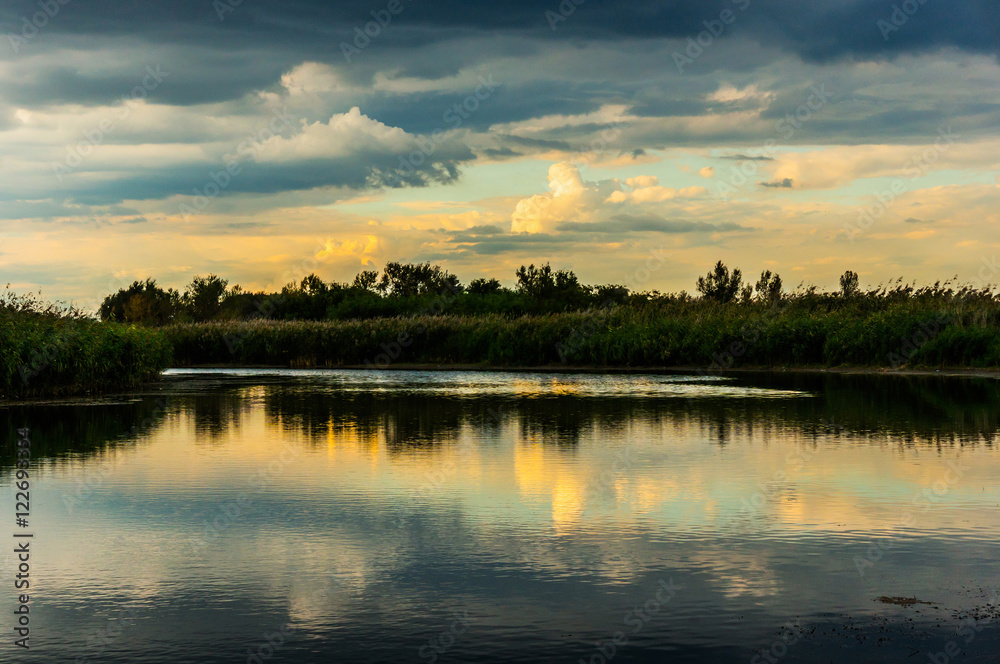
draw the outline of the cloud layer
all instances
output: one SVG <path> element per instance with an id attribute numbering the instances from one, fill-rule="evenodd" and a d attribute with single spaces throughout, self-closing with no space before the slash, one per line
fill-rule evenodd
<path id="1" fill-rule="evenodd" d="M 506 278 L 516 263 L 547 260 L 614 277 L 657 242 L 677 250 L 676 273 L 661 273 L 658 288 L 683 288 L 713 255 L 731 255 L 820 281 L 848 266 L 875 280 L 910 271 L 936 278 L 960 272 L 997 248 L 990 232 L 1000 170 L 1000 4 L 985 0 L 887 3 L 873 0 L 771 0 L 522 2 L 511 5 L 457 3 L 274 1 L 70 2 L 13 0 L 0 6 L 0 278 L 59 297 L 88 297 L 112 276 L 158 276 L 179 286 L 194 273 L 215 270 L 260 286 L 316 258 L 326 278 L 348 278 L 359 268 L 386 260 L 434 260 Z M 837 265 L 815 261 L 841 241 Z M 941 254 L 942 241 L 955 246 L 953 258 Z"/>

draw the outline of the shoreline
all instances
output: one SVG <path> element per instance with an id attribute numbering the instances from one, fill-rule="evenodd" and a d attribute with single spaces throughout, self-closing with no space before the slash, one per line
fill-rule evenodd
<path id="1" fill-rule="evenodd" d="M 20 399 L 0 398 L 0 408 L 16 406 L 116 403 L 123 403 L 134 400 L 141 394 L 147 394 L 164 380 L 185 375 L 177 372 L 208 370 L 277 370 L 297 372 L 332 370 L 367 371 L 485 372 L 558 374 L 653 375 L 718 376 L 755 374 L 852 375 L 919 377 L 971 378 L 1000 380 L 1000 369 L 954 368 L 930 369 L 926 368 L 892 369 L 881 367 L 742 367 L 709 371 L 702 367 L 609 367 L 546 365 L 540 366 L 499 366 L 464 364 L 397 363 L 381 368 L 371 368 L 364 365 L 346 365 L 334 367 L 291 367 L 280 365 L 244 365 L 212 364 L 169 367 L 153 380 L 134 390 L 52 396 L 37 396 Z"/>
<path id="2" fill-rule="evenodd" d="M 290 367 L 286 365 L 253 365 L 207 364 L 171 367 L 165 371 L 177 371 L 211 369 L 244 369 L 248 370 L 263 369 L 301 371 L 331 370 L 372 371 L 435 371 L 572 374 L 627 374 L 704 375 L 749 374 L 753 373 L 915 376 L 962 377 L 1000 379 L 1000 369 L 976 368 L 913 368 L 893 369 L 885 367 L 763 367 L 746 366 L 723 369 L 707 369 L 701 366 L 639 367 L 566 366 L 562 365 L 520 366 L 503 366 L 451 363 L 394 363 L 384 367 L 374 367 L 363 365 L 355 365 L 304 367 Z"/>

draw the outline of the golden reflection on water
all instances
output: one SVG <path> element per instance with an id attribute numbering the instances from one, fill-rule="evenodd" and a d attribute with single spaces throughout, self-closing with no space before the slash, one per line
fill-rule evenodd
<path id="1" fill-rule="evenodd" d="M 702 529 L 742 522 L 770 530 L 880 531 L 909 511 L 915 515 L 912 527 L 930 531 L 957 527 L 948 508 L 984 505 L 997 496 L 998 455 L 984 445 L 942 450 L 873 444 L 867 436 L 842 435 L 823 439 L 773 427 L 731 426 L 724 448 L 712 443 L 719 433 L 713 425 L 693 420 L 655 419 L 628 422 L 626 429 L 593 427 L 583 430 L 572 449 L 551 445 L 514 413 L 488 432 L 471 421 L 428 443 L 399 448 L 387 444 L 396 427 L 390 414 L 375 428 L 327 419 L 319 430 L 307 431 L 256 406 L 230 415 L 230 421 L 207 440 L 190 410 L 178 410 L 117 470 L 134 483 L 177 493 L 210 485 L 238 485 L 255 470 L 273 464 L 276 452 L 288 448 L 297 453 L 287 473 L 295 481 L 273 488 L 309 496 L 349 492 L 397 497 L 401 501 L 484 503 L 499 518 L 565 534 L 593 519 L 613 519 L 621 525 L 652 522 L 673 530 Z M 960 527 L 973 530 L 995 524 L 995 513 L 972 510 L 965 513 Z M 262 399 L 261 387 L 253 387 L 241 396 L 251 403 Z M 196 462 L 180 464 L 176 460 L 190 457 Z M 957 464 L 958 476 L 948 463 Z"/>

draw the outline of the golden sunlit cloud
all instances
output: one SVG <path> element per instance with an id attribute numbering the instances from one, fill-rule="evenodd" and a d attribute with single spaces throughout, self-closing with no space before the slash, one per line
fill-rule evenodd
<path id="1" fill-rule="evenodd" d="M 519 201 L 512 216 L 511 230 L 515 233 L 550 233 L 566 222 L 585 223 L 600 219 L 613 210 L 620 214 L 622 204 L 635 204 L 660 203 L 677 198 L 693 198 L 705 194 L 708 190 L 703 187 L 690 187 L 679 189 L 660 186 L 656 176 L 636 176 L 626 179 L 623 183 L 616 179 L 588 182 L 584 181 L 577 166 L 568 162 L 561 162 L 550 166 L 548 177 L 550 193 L 537 195 Z"/>
<path id="2" fill-rule="evenodd" d="M 316 254 L 316 258 L 322 260 L 333 257 L 355 257 L 361 264 L 366 264 L 382 257 L 384 250 L 384 243 L 381 237 L 374 235 L 368 235 L 358 239 L 340 241 L 334 240 L 327 240 L 323 249 Z"/>

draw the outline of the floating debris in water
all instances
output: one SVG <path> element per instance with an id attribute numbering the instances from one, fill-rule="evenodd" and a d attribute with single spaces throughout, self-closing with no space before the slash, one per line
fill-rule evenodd
<path id="1" fill-rule="evenodd" d="M 891 604 L 903 606 L 918 604 L 924 604 L 932 606 L 936 606 L 931 602 L 923 601 L 913 597 L 908 598 L 906 597 L 899 597 L 879 596 L 875 601 L 887 604 Z"/>

